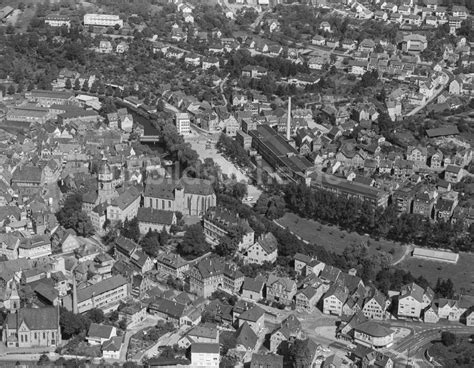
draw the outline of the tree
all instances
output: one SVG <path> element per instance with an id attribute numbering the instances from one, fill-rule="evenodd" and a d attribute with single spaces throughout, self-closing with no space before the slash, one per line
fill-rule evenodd
<path id="1" fill-rule="evenodd" d="M 84 333 L 88 330 L 91 322 L 87 317 L 79 314 L 75 314 L 69 311 L 64 308 L 60 307 L 60 323 L 61 331 L 63 339 L 67 340 L 79 334 Z"/>
<path id="2" fill-rule="evenodd" d="M 73 88 L 75 91 L 79 91 L 81 89 L 81 85 L 79 79 L 77 78 L 74 83 L 74 87 Z"/>
<path id="3" fill-rule="evenodd" d="M 82 211 L 82 196 L 79 194 L 73 194 L 67 197 L 63 206 L 56 214 L 58 221 L 63 227 L 68 228 L 74 229 L 78 235 L 86 237 L 90 236 L 94 234 L 94 229 L 92 225 L 91 221 L 88 215 Z"/>
<path id="4" fill-rule="evenodd" d="M 118 321 L 119 317 L 119 312 L 116 310 L 115 310 L 110 314 L 109 319 L 110 322 L 114 322 Z"/>
<path id="5" fill-rule="evenodd" d="M 100 110 L 100 114 L 103 116 L 105 116 L 110 113 L 118 111 L 117 110 L 116 106 L 112 97 L 106 97 L 103 102 Z"/>
<path id="6" fill-rule="evenodd" d="M 92 322 L 100 324 L 105 320 L 104 313 L 101 309 L 95 308 L 87 312 L 87 316 Z"/>
<path id="7" fill-rule="evenodd" d="M 456 335 L 448 331 L 444 331 L 441 333 L 441 337 L 442 343 L 446 346 L 451 346 L 455 344 L 456 344 Z"/>
<path id="8" fill-rule="evenodd" d="M 161 244 L 161 238 L 160 233 L 159 233 L 150 229 L 146 235 L 144 236 L 140 242 L 140 244 L 142 247 L 143 251 L 147 254 L 152 257 L 156 257 L 158 254 Z"/>
<path id="9" fill-rule="evenodd" d="M 67 77 L 65 84 L 65 88 L 69 90 L 72 88 L 72 83 L 70 79 L 68 78 Z"/>
<path id="10" fill-rule="evenodd" d="M 89 91 L 89 86 L 88 81 L 89 80 L 85 79 L 83 84 L 82 87 L 82 91 L 86 92 Z"/>
<path id="11" fill-rule="evenodd" d="M 42 354 L 39 359 L 37 363 L 38 366 L 47 365 L 49 365 L 50 361 L 49 357 L 45 354 Z"/>
<path id="12" fill-rule="evenodd" d="M 438 297 L 446 298 L 451 300 L 454 296 L 454 285 L 451 279 L 449 278 L 446 280 L 442 280 L 438 277 L 437 283 L 434 290 Z"/>
<path id="13" fill-rule="evenodd" d="M 240 200 L 247 196 L 248 193 L 247 184 L 238 182 L 234 184 L 232 190 L 232 195 L 236 198 Z"/>
<path id="14" fill-rule="evenodd" d="M 177 252 L 183 257 L 189 259 L 198 257 L 204 254 L 209 250 L 209 246 L 206 242 L 202 227 L 199 223 L 192 225 L 188 226 L 181 242 L 177 247 Z"/>
<path id="15" fill-rule="evenodd" d="M 126 330 L 127 326 L 127 322 L 126 319 L 121 319 L 119 322 L 118 327 L 122 330 Z"/>
<path id="16" fill-rule="evenodd" d="M 10 84 L 7 90 L 7 92 L 10 96 L 11 95 L 15 94 L 16 90 L 14 85 L 12 84 Z"/>
<path id="17" fill-rule="evenodd" d="M 120 231 L 121 235 L 127 238 L 131 239 L 136 242 L 138 242 L 140 238 L 140 233 L 138 221 L 137 217 L 134 217 L 132 220 L 128 221 L 128 219 L 126 219 Z"/>

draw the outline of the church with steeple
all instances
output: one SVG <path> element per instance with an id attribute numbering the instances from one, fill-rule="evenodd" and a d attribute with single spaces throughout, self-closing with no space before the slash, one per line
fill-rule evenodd
<path id="1" fill-rule="evenodd" d="M 132 186 L 118 191 L 115 186 L 115 182 L 114 172 L 108 162 L 107 158 L 104 156 L 99 166 L 97 174 L 97 187 L 96 191 L 92 191 L 83 195 L 82 210 L 90 217 L 92 224 L 97 231 L 101 231 L 107 219 L 111 222 L 115 222 L 129 220 L 136 216 L 141 199 L 142 189 Z"/>

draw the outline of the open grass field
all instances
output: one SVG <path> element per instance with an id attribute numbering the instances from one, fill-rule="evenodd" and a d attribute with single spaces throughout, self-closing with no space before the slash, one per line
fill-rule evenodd
<path id="1" fill-rule="evenodd" d="M 379 251 L 384 251 L 388 252 L 393 248 L 395 252 L 392 261 L 396 262 L 402 258 L 406 251 L 407 247 L 398 243 L 382 239 L 378 240 L 371 239 L 369 236 L 359 234 L 354 232 L 350 233 L 335 226 L 328 226 L 312 220 L 305 219 L 293 213 L 287 213 L 281 218 L 275 221 L 308 242 L 322 246 L 329 251 L 341 254 L 346 247 L 354 243 L 369 242 L 369 253 L 374 254 Z"/>
<path id="2" fill-rule="evenodd" d="M 435 285 L 438 277 L 444 279 L 451 278 L 455 288 L 459 293 L 464 288 L 464 293 L 474 295 L 474 254 L 466 253 L 460 253 L 458 263 L 454 264 L 432 261 L 408 257 L 400 263 L 399 267 L 410 272 L 417 277 L 421 275 L 427 279 L 432 285 Z"/>

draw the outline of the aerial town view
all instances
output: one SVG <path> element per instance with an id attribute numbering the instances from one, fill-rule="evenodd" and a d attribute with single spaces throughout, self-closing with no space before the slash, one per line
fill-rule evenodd
<path id="1" fill-rule="evenodd" d="M 474 368 L 474 0 L 0 0 L 0 367 L 247 368 Z"/>

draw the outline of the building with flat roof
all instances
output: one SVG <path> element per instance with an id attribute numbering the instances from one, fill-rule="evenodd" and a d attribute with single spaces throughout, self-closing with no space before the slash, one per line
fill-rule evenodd
<path id="1" fill-rule="evenodd" d="M 84 26 L 92 26 L 115 27 L 117 24 L 121 29 L 123 26 L 123 22 L 118 15 L 102 14 L 84 14 Z"/>
<path id="2" fill-rule="evenodd" d="M 177 113 L 175 117 L 175 122 L 176 128 L 179 134 L 184 135 L 188 135 L 192 132 L 191 131 L 190 127 L 191 123 L 188 113 Z"/>
<path id="3" fill-rule="evenodd" d="M 322 173 L 318 173 L 317 175 L 313 175 L 311 179 L 311 187 L 315 189 L 320 189 L 332 192 L 338 196 L 342 196 L 348 198 L 355 198 L 371 204 L 375 206 L 385 207 L 388 205 L 389 193 L 365 184 L 349 181 L 346 179 Z"/>
<path id="4" fill-rule="evenodd" d="M 449 251 L 436 250 L 434 249 L 420 248 L 416 247 L 413 252 L 413 257 L 425 259 L 433 261 L 447 262 L 456 264 L 459 258 L 459 254 Z"/>
<path id="5" fill-rule="evenodd" d="M 69 17 L 68 16 L 60 15 L 50 15 L 45 18 L 45 24 L 46 24 L 52 27 L 60 27 L 65 26 L 69 28 L 71 25 L 71 21 Z"/>

